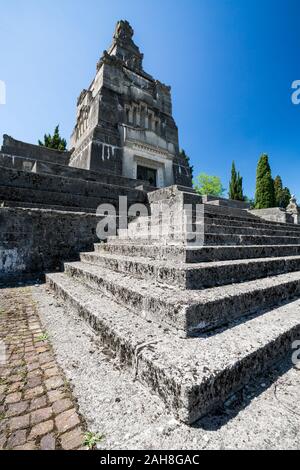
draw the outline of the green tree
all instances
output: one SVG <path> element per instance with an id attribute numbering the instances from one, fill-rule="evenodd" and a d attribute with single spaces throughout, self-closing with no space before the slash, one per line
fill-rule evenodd
<path id="1" fill-rule="evenodd" d="M 274 207 L 275 203 L 274 184 L 271 173 L 271 169 L 269 163 L 268 154 L 262 154 L 260 158 L 257 166 L 256 181 L 255 206 L 258 210 L 259 209 Z"/>
<path id="2" fill-rule="evenodd" d="M 281 203 L 282 201 L 282 207 L 285 208 L 289 205 L 292 195 L 289 189 L 290 188 L 284 187 L 282 193 L 282 198 Z"/>
<path id="3" fill-rule="evenodd" d="M 190 158 L 186 153 L 184 149 L 181 149 L 180 152 L 180 157 L 184 159 L 185 161 L 186 159 L 187 165 L 188 166 L 190 173 L 192 179 L 193 177 L 193 168 L 194 170 L 193 166 L 191 166 L 190 162 Z"/>
<path id="4" fill-rule="evenodd" d="M 199 194 L 202 195 L 211 195 L 215 196 L 220 197 L 222 196 L 225 190 L 222 185 L 221 180 L 218 176 L 212 176 L 208 175 L 205 173 L 201 173 L 196 177 L 196 181 L 193 182 L 195 191 Z"/>
<path id="5" fill-rule="evenodd" d="M 43 142 L 39 140 L 38 143 L 41 147 L 42 146 L 49 148 L 54 149 L 61 151 L 65 151 L 67 146 L 66 140 L 62 138 L 61 137 L 59 131 L 59 126 L 58 124 L 55 128 L 53 136 L 49 134 L 45 134 L 44 137 L 44 142 Z"/>
<path id="6" fill-rule="evenodd" d="M 233 160 L 231 174 L 231 179 L 229 187 L 229 198 L 233 200 L 243 201 L 244 200 L 243 189 L 243 178 L 241 177 L 239 172 L 237 173 L 234 162 Z"/>
<path id="7" fill-rule="evenodd" d="M 274 180 L 275 203 L 276 207 L 286 208 L 289 203 L 291 196 L 290 190 L 286 187 L 283 188 L 282 180 L 280 176 L 278 174 Z"/>
<path id="8" fill-rule="evenodd" d="M 281 201 L 283 188 L 282 181 L 281 177 L 279 175 L 275 177 L 274 182 L 274 188 L 275 202 L 276 206 L 281 207 Z"/>

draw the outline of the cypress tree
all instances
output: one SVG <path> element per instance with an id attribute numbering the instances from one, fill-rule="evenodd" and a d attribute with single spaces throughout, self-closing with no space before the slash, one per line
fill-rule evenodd
<path id="1" fill-rule="evenodd" d="M 290 192 L 289 188 L 285 187 L 284 187 L 282 191 L 282 207 L 285 208 L 289 205 L 290 200 L 292 196 L 291 192 Z"/>
<path id="2" fill-rule="evenodd" d="M 233 200 L 237 200 L 242 201 L 244 200 L 243 189 L 243 179 L 240 175 L 236 170 L 235 164 L 233 160 L 231 174 L 231 180 L 229 186 L 229 198 Z"/>
<path id="3" fill-rule="evenodd" d="M 279 175 L 275 177 L 274 182 L 274 187 L 275 203 L 277 207 L 282 207 L 282 193 L 283 189 L 282 180 L 280 176 Z"/>
<path id="4" fill-rule="evenodd" d="M 257 165 L 256 182 L 255 207 L 259 209 L 274 207 L 275 203 L 274 184 L 271 174 L 271 171 L 267 154 L 262 154 Z"/>
<path id="5" fill-rule="evenodd" d="M 243 188 L 243 179 L 240 175 L 239 171 L 238 173 L 238 196 L 237 200 L 244 201 L 245 197 L 244 199 Z"/>
<path id="6" fill-rule="evenodd" d="M 276 176 L 275 180 L 274 181 L 275 203 L 277 207 L 286 208 L 289 203 L 291 196 L 290 190 L 286 187 L 283 188 L 282 180 L 280 176 Z"/>

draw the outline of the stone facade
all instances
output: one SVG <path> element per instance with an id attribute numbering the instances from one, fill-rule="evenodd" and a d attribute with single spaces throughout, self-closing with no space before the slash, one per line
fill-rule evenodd
<path id="1" fill-rule="evenodd" d="M 77 108 L 77 122 L 71 138 L 71 145 L 74 149 L 70 162 L 70 166 L 98 171 L 110 172 L 130 178 L 148 181 L 152 186 L 163 187 L 176 183 L 185 186 L 192 186 L 191 173 L 187 160 L 180 154 L 177 127 L 172 115 L 171 89 L 145 72 L 142 65 L 143 55 L 133 41 L 133 30 L 127 21 L 121 21 L 117 24 L 110 49 L 104 52 L 97 65 L 96 76 L 89 88 L 82 91 L 78 99 Z"/>

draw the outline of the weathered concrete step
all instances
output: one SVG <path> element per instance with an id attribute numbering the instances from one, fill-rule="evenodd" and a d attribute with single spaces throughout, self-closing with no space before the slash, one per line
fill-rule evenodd
<path id="1" fill-rule="evenodd" d="M 64 193 L 70 195 L 93 198 L 106 197 L 111 200 L 113 193 L 117 198 L 119 195 L 126 196 L 133 202 L 146 202 L 146 193 L 131 187 L 127 187 L 99 182 L 88 181 L 56 175 L 34 173 L 10 169 L 0 166 L 0 188 L 5 187 L 9 192 L 9 189 L 20 188 L 30 190 Z"/>
<path id="2" fill-rule="evenodd" d="M 200 332 L 211 330 L 236 318 L 271 307 L 300 295 L 300 272 L 291 273 L 243 283 L 217 287 L 201 290 L 182 291 L 170 286 L 162 286 L 126 274 L 113 272 L 104 268 L 79 262 L 65 264 L 65 274 L 75 277 L 93 288 L 98 289 L 107 295 L 112 296 L 115 301 L 132 309 L 145 318 L 154 321 L 158 324 L 162 324 L 183 336 L 190 335 Z"/>
<path id="3" fill-rule="evenodd" d="M 0 207 L 9 207 L 24 208 L 35 209 L 33 208 L 41 209 L 45 209 L 66 212 L 77 212 L 92 213 L 96 213 L 96 209 L 94 208 L 73 207 L 71 206 L 63 206 L 48 204 L 33 203 L 16 201 L 0 201 Z"/>
<path id="4" fill-rule="evenodd" d="M 206 204 L 208 204 L 220 206 L 224 206 L 232 208 L 245 209 L 249 209 L 251 204 L 243 201 L 239 201 L 225 198 L 217 197 L 209 195 L 203 195 L 202 198 L 202 202 Z"/>
<path id="5" fill-rule="evenodd" d="M 238 260 L 195 264 L 191 265 L 183 263 L 181 264 L 168 261 L 158 261 L 145 258 L 128 257 L 119 255 L 113 255 L 97 252 L 92 253 L 81 253 L 80 257 L 83 262 L 104 267 L 116 272 L 127 273 L 142 279 L 150 279 L 161 283 L 179 287 L 183 289 L 198 289 L 248 281 L 289 272 L 300 271 L 300 256 L 296 257 L 266 258 L 251 260 Z"/>
<path id="6" fill-rule="evenodd" d="M 300 244 L 300 233 L 298 237 L 291 236 L 278 236 L 256 235 L 250 235 L 218 234 L 214 234 L 204 233 L 204 244 L 207 245 L 273 245 L 296 244 Z"/>
<path id="7" fill-rule="evenodd" d="M 247 235 L 269 236 L 286 237 L 300 237 L 300 231 L 290 229 L 290 227 L 284 230 L 282 227 L 277 227 L 267 228 L 258 226 L 254 227 L 245 224 L 244 226 L 224 224 L 220 221 L 220 223 L 211 223 L 206 221 L 193 224 L 189 227 L 193 230 L 204 231 L 204 233 L 217 234 Z M 169 233 L 171 229 L 178 230 L 178 224 L 173 227 L 169 225 L 159 225 L 154 222 L 152 225 L 150 223 L 142 224 L 135 222 L 129 225 L 127 231 L 133 235 L 142 234 L 151 234 L 151 231 L 161 231 L 161 233 Z M 182 228 L 187 227 L 183 222 Z M 122 231 L 126 234 L 126 228 Z"/>
<path id="8" fill-rule="evenodd" d="M 261 220 L 259 217 L 244 209 L 234 208 L 228 208 L 230 207 L 212 205 L 206 202 L 203 206 L 204 213 L 207 214 L 220 215 L 218 216 L 225 217 L 244 218 L 250 220 Z M 196 207 L 196 203 L 189 206 L 185 206 L 188 213 L 191 209 L 194 214 Z"/>
<path id="9" fill-rule="evenodd" d="M 247 211 L 235 210 L 231 209 L 227 209 L 218 208 L 218 206 L 211 206 L 204 204 L 204 214 L 205 218 L 221 218 L 224 220 L 231 221 L 229 220 L 238 221 L 253 222 L 259 224 L 274 226 L 290 227 L 295 229 L 300 228 L 300 226 L 295 224 L 271 221 L 262 218 Z M 187 209 L 186 214 L 190 214 L 195 215 L 195 208 L 191 211 Z"/>
<path id="10" fill-rule="evenodd" d="M 154 259 L 169 260 L 186 263 L 194 263 L 218 261 L 245 259 L 300 256 L 300 245 L 275 245 L 261 246 L 257 245 L 251 246 L 207 246 L 199 248 L 193 248 L 184 246 L 156 244 L 158 245 L 137 244 L 139 243 L 131 244 L 97 243 L 94 246 L 96 252 L 115 254 L 134 257 L 137 256 Z"/>
<path id="11" fill-rule="evenodd" d="M 169 227 L 173 224 L 175 227 L 187 225 L 187 221 L 193 227 L 203 224 L 211 229 L 205 231 L 215 233 L 215 228 L 215 226 L 224 227 L 223 233 L 226 233 L 231 228 L 238 233 L 237 227 L 246 229 L 246 234 L 248 229 L 257 230 L 259 234 L 261 230 L 281 232 L 285 235 L 291 235 L 300 236 L 300 225 L 294 224 L 288 224 L 265 221 L 261 219 L 255 220 L 245 218 L 227 217 L 220 218 L 220 215 L 209 213 L 210 214 L 205 213 L 204 216 L 200 216 L 200 218 L 192 217 L 177 214 L 175 218 L 170 221 L 167 217 L 165 220 L 158 217 L 138 217 L 135 222 L 127 228 L 138 231 L 149 230 L 153 227 L 157 228 L 159 226 L 163 228 Z M 220 232 L 222 233 L 222 229 L 216 228 Z M 244 233 L 243 230 L 239 233 Z"/>
<path id="12" fill-rule="evenodd" d="M 43 190 L 14 187 L 10 187 L 0 186 L 0 200 L 10 200 L 22 202 L 28 202 L 32 204 L 37 203 L 58 206 L 82 207 L 84 208 L 88 207 L 97 209 L 100 204 L 109 203 L 116 205 L 119 203 L 119 194 L 111 191 L 107 194 L 99 193 L 99 197 L 82 196 L 65 192 Z"/>
<path id="13" fill-rule="evenodd" d="M 182 233 L 184 232 L 167 233 L 169 235 L 162 234 L 155 238 L 150 234 L 141 232 L 142 233 L 129 233 L 128 237 L 124 236 L 122 230 L 122 237 L 114 236 L 107 237 L 110 243 L 121 244 L 135 244 L 137 243 L 152 244 L 162 243 L 167 238 L 169 243 L 194 245 L 195 247 L 221 245 L 223 246 L 238 245 L 246 246 L 244 245 L 293 245 L 300 244 L 300 237 L 293 237 L 257 235 L 244 235 L 213 233 L 203 233 L 201 226 L 197 232 Z"/>
<path id="14" fill-rule="evenodd" d="M 258 376 L 276 362 L 292 352 L 292 343 L 300 337 L 300 301 L 298 300 L 268 312 L 263 315 L 249 319 L 246 323 L 234 325 L 217 335 L 185 340 L 169 334 L 154 324 L 146 322 L 126 308 L 122 308 L 116 303 L 63 274 L 62 273 L 47 275 L 47 280 L 53 291 L 63 299 L 67 307 L 75 309 L 91 326 L 98 333 L 101 343 L 112 351 L 123 367 L 127 367 L 132 371 L 133 377 L 148 387 L 160 397 L 177 418 L 187 423 L 192 423 L 226 400 L 230 395 L 249 382 L 251 378 Z"/>
<path id="15" fill-rule="evenodd" d="M 63 164 L 63 156 L 60 156 L 60 163 L 56 163 L 48 161 L 35 160 L 34 158 L 23 157 L 19 156 L 4 154 L 0 152 L 0 166 L 9 168 L 15 170 L 26 171 L 31 173 L 46 174 L 68 178 L 83 180 L 89 182 L 103 183 L 113 185 L 126 187 L 126 188 L 130 187 L 135 189 L 139 186 L 147 186 L 148 191 L 153 190 L 156 188 L 152 188 L 143 181 L 124 177 L 125 176 L 118 175 L 106 169 L 105 173 L 68 166 L 68 163 Z M 24 164 L 27 164 L 31 162 L 30 170 L 24 168 Z"/>
<path id="16" fill-rule="evenodd" d="M 253 220 L 248 220 L 244 221 L 240 219 L 236 220 L 228 218 L 210 217 L 206 214 L 204 217 L 205 223 L 215 225 L 220 225 L 232 227 L 249 227 L 258 229 L 275 230 L 291 231 L 293 233 L 300 233 L 300 225 L 294 224 L 293 225 L 289 224 L 273 222 L 268 222 L 264 223 L 264 221 L 260 219 L 259 221 Z"/>
<path id="17" fill-rule="evenodd" d="M 270 228 L 267 229 L 263 227 L 240 226 L 217 224 L 213 223 L 213 224 L 204 223 L 204 231 L 208 233 L 221 234 L 246 235 L 270 236 L 283 237 L 291 237 L 300 238 L 300 231 L 295 230 L 295 231 L 288 228 L 285 231 L 282 227 Z M 193 226 L 193 230 L 197 230 L 197 226 Z"/>

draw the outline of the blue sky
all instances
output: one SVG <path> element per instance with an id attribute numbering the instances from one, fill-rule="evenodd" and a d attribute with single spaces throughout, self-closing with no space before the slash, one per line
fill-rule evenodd
<path id="1" fill-rule="evenodd" d="M 300 1 L 295 0 L 154 0 L 147 2 L 132 0 L 0 0 L 0 79 L 5 81 L 7 89 L 7 104 L 0 106 L 0 134 L 6 133 L 16 138 L 34 143 L 59 122 L 63 136 L 69 139 L 75 120 L 76 100 L 81 90 L 89 85 L 94 75 L 96 62 L 110 44 L 116 20 L 128 18 L 135 30 L 135 40 L 145 54 L 144 68 L 156 78 L 172 86 L 174 116 L 179 127 L 180 144 L 190 156 L 196 173 L 203 172 L 220 176 L 227 189 L 231 165 L 233 158 L 244 179 L 245 192 L 249 197 L 254 195 L 256 166 L 259 155 L 263 152 L 269 153 L 273 176 L 280 174 L 284 183 L 300 198 L 300 105 L 296 106 L 291 103 L 291 83 L 300 78 Z"/>

